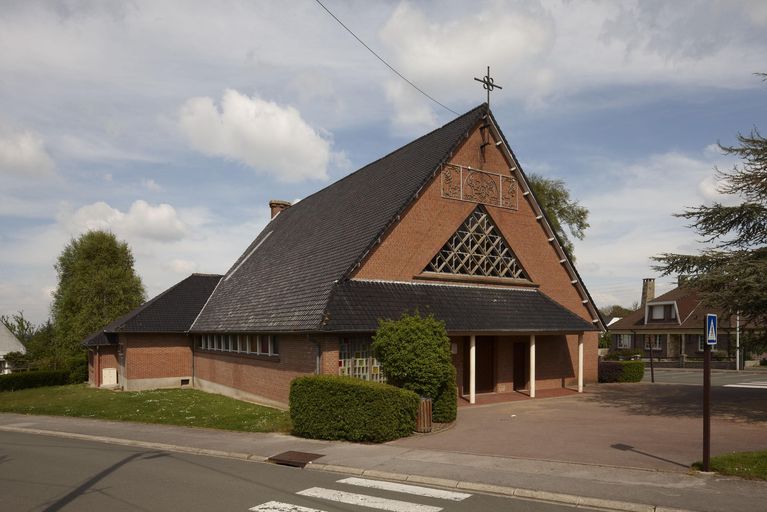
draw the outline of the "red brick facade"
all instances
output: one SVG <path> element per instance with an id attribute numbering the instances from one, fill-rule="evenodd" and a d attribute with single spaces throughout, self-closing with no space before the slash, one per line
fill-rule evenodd
<path id="1" fill-rule="evenodd" d="M 90 349 L 88 353 L 89 371 L 89 385 L 96 387 L 102 385 L 102 370 L 105 368 L 118 368 L 117 346 L 102 346 L 97 349 Z"/>
<path id="2" fill-rule="evenodd" d="M 175 377 L 190 377 L 192 373 L 192 355 L 190 337 L 185 334 L 163 333 L 159 334 L 151 333 L 133 333 L 120 335 L 121 341 L 125 340 L 126 352 L 125 359 L 126 379 L 151 379 Z"/>
<path id="3" fill-rule="evenodd" d="M 441 178 L 439 173 L 427 186 L 352 277 L 359 279 L 413 281 L 423 279 L 420 275 L 434 256 L 475 208 L 477 204 L 442 197 Z M 571 277 L 561 262 L 558 254 L 531 205 L 531 196 L 524 197 L 520 192 L 518 196 L 518 211 L 486 205 L 487 210 L 532 281 L 546 294 L 590 323 L 593 319 Z M 572 384 L 576 376 L 573 368 L 577 369 L 577 335 L 566 336 L 539 336 L 537 340 L 536 375 L 536 386 L 540 389 Z M 481 134 L 476 130 L 454 155 L 450 163 L 512 177 L 520 181 L 520 175 L 508 171 L 513 165 L 493 143 L 486 147 L 484 164 L 480 159 Z M 512 357 L 509 346 L 513 341 L 508 336 L 496 338 L 497 370 L 496 391 L 510 390 Z M 598 332 L 586 332 L 584 336 L 584 382 L 597 382 L 597 368 Z M 462 382 L 462 350 L 459 346 L 459 353 L 455 356 L 459 387 Z M 528 342 L 529 338 L 515 340 Z"/>
<path id="4" fill-rule="evenodd" d="M 338 374 L 338 339 L 334 337 L 318 337 L 305 335 L 289 334 L 278 335 L 280 356 L 265 356 L 228 353 L 196 349 L 194 355 L 195 378 L 223 387 L 218 391 L 234 395 L 237 391 L 241 391 L 255 398 L 264 398 L 268 401 L 287 405 L 290 383 L 296 377 L 317 372 L 319 355 L 319 369 L 321 373 Z"/>

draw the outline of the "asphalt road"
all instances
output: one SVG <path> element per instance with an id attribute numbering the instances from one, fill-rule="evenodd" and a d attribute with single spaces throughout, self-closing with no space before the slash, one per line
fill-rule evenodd
<path id="1" fill-rule="evenodd" d="M 25 434 L 1 432 L 0 437 L 0 511 L 111 511 L 199 511 L 234 512 L 259 511 L 326 512 L 388 510 L 395 512 L 419 512 L 492 510 L 522 512 L 561 512 L 572 507 L 526 500 L 397 483 L 387 489 L 391 482 L 350 477 L 343 475 L 232 459 L 164 452 L 98 443 Z"/>
<path id="2" fill-rule="evenodd" d="M 745 370 L 738 372 L 731 370 L 712 370 L 712 386 L 722 386 L 749 389 L 764 389 L 767 393 L 767 370 Z M 703 369 L 685 369 L 655 368 L 655 383 L 697 385 L 703 386 Z M 646 365 L 643 382 L 650 382 L 651 376 L 650 366 Z"/>

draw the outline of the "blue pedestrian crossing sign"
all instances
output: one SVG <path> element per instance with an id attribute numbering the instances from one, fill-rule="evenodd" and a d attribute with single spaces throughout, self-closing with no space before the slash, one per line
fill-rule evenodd
<path id="1" fill-rule="evenodd" d="M 706 314 L 706 341 L 708 345 L 717 345 L 717 314 Z"/>

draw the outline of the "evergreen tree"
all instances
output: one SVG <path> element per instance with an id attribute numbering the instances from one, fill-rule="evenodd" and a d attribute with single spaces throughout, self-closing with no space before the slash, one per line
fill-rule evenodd
<path id="1" fill-rule="evenodd" d="M 762 328 L 745 339 L 746 349 L 754 352 L 767 349 L 767 335 L 764 329 L 767 324 L 767 141 L 755 127 L 748 135 L 738 134 L 738 144 L 734 146 L 720 146 L 724 153 L 740 157 L 741 163 L 726 171 L 716 170 L 720 193 L 738 197 L 741 202 L 733 207 L 717 202 L 688 209 L 677 216 L 691 221 L 690 227 L 712 247 L 696 255 L 665 253 L 653 258 L 659 263 L 654 267 L 665 275 L 678 274 L 688 276 L 688 283 L 700 291 L 703 299 L 708 306 L 720 309 L 730 315 L 740 314 L 742 321 Z"/>
<path id="2" fill-rule="evenodd" d="M 143 303 L 145 296 L 143 284 L 133 268 L 134 260 L 129 246 L 124 242 L 118 241 L 114 234 L 101 231 L 91 231 L 71 241 L 61 253 L 55 266 L 58 276 L 58 286 L 54 294 L 52 311 L 54 342 L 54 353 L 57 360 L 81 353 L 80 344 L 84 338 L 118 317 Z"/>
<path id="3" fill-rule="evenodd" d="M 529 174 L 527 178 L 534 195 L 545 212 L 565 251 L 572 261 L 575 261 L 574 247 L 563 226 L 567 226 L 569 234 L 582 241 L 585 235 L 584 231 L 590 226 L 587 221 L 589 213 L 588 209 L 580 205 L 577 200 L 572 200 L 565 184 L 562 180 L 550 179 L 534 174 Z"/>

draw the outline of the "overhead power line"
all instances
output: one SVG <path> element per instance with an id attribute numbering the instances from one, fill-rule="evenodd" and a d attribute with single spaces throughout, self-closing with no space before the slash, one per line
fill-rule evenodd
<path id="1" fill-rule="evenodd" d="M 398 76 L 423 95 L 441 107 L 456 115 L 460 115 L 459 113 L 448 107 L 427 93 L 410 80 L 404 76 L 379 55 L 362 40 L 319 0 L 314 0 L 332 17 L 363 46 L 372 54 Z"/>

